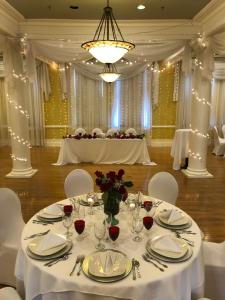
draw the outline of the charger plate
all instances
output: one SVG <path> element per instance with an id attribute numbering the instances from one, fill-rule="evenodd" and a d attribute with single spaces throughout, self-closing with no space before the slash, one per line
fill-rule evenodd
<path id="1" fill-rule="evenodd" d="M 89 205 L 88 201 L 82 199 L 81 201 L 80 199 L 80 204 L 83 206 L 90 206 L 90 203 Z M 94 206 L 99 206 L 100 204 L 100 202 L 96 201 L 95 201 L 93 205 Z"/>
<path id="2" fill-rule="evenodd" d="M 188 246 L 188 250 L 186 254 L 182 257 L 176 259 L 162 256 L 163 255 L 159 255 L 159 254 L 154 252 L 153 250 L 149 249 L 146 248 L 147 252 L 154 257 L 162 261 L 173 263 L 177 263 L 186 261 L 193 255 L 193 251 L 191 247 Z"/>
<path id="3" fill-rule="evenodd" d="M 110 251 L 119 253 L 124 256 L 125 264 L 125 272 L 122 274 L 118 276 L 109 277 L 105 277 L 95 276 L 89 273 L 89 268 L 90 260 L 92 259 L 93 255 L 97 255 L 95 254 L 100 252 L 101 251 L 96 251 L 93 253 L 85 257 L 84 261 L 83 262 L 82 269 L 85 275 L 89 278 L 95 281 L 103 283 L 109 283 L 121 280 L 128 276 L 132 269 L 132 263 L 130 259 L 123 253 L 120 251 L 112 249 L 107 249 L 102 251 Z"/>
<path id="4" fill-rule="evenodd" d="M 28 247 L 29 251 L 36 255 L 41 256 L 48 256 L 54 254 L 58 252 L 64 248 L 66 247 L 67 243 L 66 237 L 59 235 L 60 238 L 64 239 L 64 242 L 61 244 L 54 247 L 52 247 L 43 251 L 39 250 L 39 245 L 42 239 L 46 237 L 45 236 L 41 236 L 37 237 L 30 241 L 27 247 Z"/>
<path id="5" fill-rule="evenodd" d="M 43 217 L 43 215 L 38 214 L 37 217 L 37 219 L 41 220 L 39 221 L 50 222 L 58 222 L 62 220 L 62 216 L 53 218 Z"/>
<path id="6" fill-rule="evenodd" d="M 161 256 L 172 259 L 177 259 L 181 258 L 185 256 L 188 250 L 188 245 L 184 240 L 176 238 L 171 236 L 172 241 L 180 248 L 180 253 L 167 250 L 158 249 L 156 245 L 164 236 L 160 236 L 153 238 L 151 241 L 149 240 L 146 245 L 146 249 L 149 250 L 150 250 Z"/>
<path id="7" fill-rule="evenodd" d="M 158 214 L 158 217 L 161 222 L 167 225 L 172 226 L 178 226 L 185 225 L 189 222 L 189 218 L 188 217 L 183 215 L 182 218 L 178 219 L 178 220 L 171 223 L 168 222 L 168 216 L 167 218 L 164 214 L 166 213 L 164 212 L 162 212 Z"/>
<path id="8" fill-rule="evenodd" d="M 181 225 L 175 225 L 169 224 L 171 225 L 163 223 L 159 218 L 158 214 L 157 216 L 154 217 L 155 222 L 160 226 L 168 229 L 174 229 L 172 230 L 176 229 L 179 230 L 183 229 L 187 229 L 187 228 L 191 227 L 192 223 L 191 219 L 188 219 L 188 223 Z"/>
<path id="9" fill-rule="evenodd" d="M 32 258 L 38 260 L 44 260 L 42 261 L 49 260 L 55 258 L 57 258 L 69 252 L 71 249 L 73 245 L 72 241 L 68 241 L 65 247 L 56 253 L 52 254 L 53 255 L 40 256 L 35 254 L 30 251 L 28 247 L 26 249 L 27 255 Z"/>

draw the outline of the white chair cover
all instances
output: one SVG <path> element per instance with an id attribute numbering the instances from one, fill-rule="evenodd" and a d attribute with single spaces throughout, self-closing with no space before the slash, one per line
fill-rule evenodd
<path id="1" fill-rule="evenodd" d="M 205 269 L 205 296 L 216 300 L 224 300 L 225 298 L 225 241 L 221 243 L 203 242 L 203 249 Z"/>
<path id="2" fill-rule="evenodd" d="M 225 137 L 224 139 L 220 137 L 219 138 L 218 130 L 216 126 L 213 127 L 214 144 L 214 148 L 212 152 L 213 153 L 216 155 L 224 155 L 225 153 Z"/>
<path id="3" fill-rule="evenodd" d="M 225 140 L 225 125 L 223 125 L 222 128 L 223 137 Z"/>
<path id="4" fill-rule="evenodd" d="M 82 169 L 75 169 L 68 174 L 65 180 L 64 187 L 65 193 L 67 198 L 76 196 L 89 193 L 94 191 L 94 185 L 93 180 L 89 173 L 86 171 Z"/>
<path id="5" fill-rule="evenodd" d="M 175 205 L 177 199 L 178 193 L 178 185 L 176 179 L 170 173 L 166 172 L 160 172 L 156 174 L 150 179 L 148 186 L 148 192 L 149 196 L 160 199 Z"/>
<path id="6" fill-rule="evenodd" d="M 16 258 L 18 250 L 20 243 L 21 234 L 24 226 L 25 225 L 22 217 L 20 200 L 16 194 L 11 190 L 7 188 L 0 188 L 0 283 L 9 285 L 14 286 L 16 285 L 16 279 L 14 275 L 14 271 Z"/>
<path id="7" fill-rule="evenodd" d="M 100 135 L 104 132 L 99 128 L 94 128 L 92 131 L 92 135 L 96 134 L 98 136 L 102 136 Z"/>
<path id="8" fill-rule="evenodd" d="M 6 288 L 1 288 L 0 291 L 0 300 L 22 300 L 21 298 L 15 289 L 11 287 L 4 287 Z"/>
<path id="9" fill-rule="evenodd" d="M 125 132 L 126 136 L 129 136 L 131 133 L 133 135 L 137 135 L 137 133 L 135 129 L 133 128 L 128 128 Z"/>
<path id="10" fill-rule="evenodd" d="M 74 132 L 75 135 L 77 135 L 81 134 L 83 136 L 85 133 L 86 135 L 86 130 L 83 128 L 77 128 Z"/>
<path id="11" fill-rule="evenodd" d="M 112 136 L 119 131 L 119 130 L 115 128 L 112 128 L 108 129 L 108 130 L 106 134 L 106 136 Z"/>

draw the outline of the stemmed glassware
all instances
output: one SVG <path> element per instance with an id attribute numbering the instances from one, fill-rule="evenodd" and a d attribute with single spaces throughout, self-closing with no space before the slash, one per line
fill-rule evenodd
<path id="1" fill-rule="evenodd" d="M 73 209 L 72 205 L 66 205 L 63 207 L 64 215 L 62 221 L 63 225 L 67 230 L 65 234 L 68 240 L 69 236 L 72 236 L 72 232 L 69 231 L 70 226 L 71 227 L 73 219 L 72 218 L 72 213 Z"/>
<path id="2" fill-rule="evenodd" d="M 138 218 L 134 218 L 133 221 L 132 226 L 133 224 L 133 229 L 136 234 L 133 239 L 134 241 L 139 242 L 143 239 L 142 238 L 140 235 L 141 230 L 142 232 L 143 226 L 143 220 L 141 218 L 137 217 Z"/>
<path id="3" fill-rule="evenodd" d="M 79 215 L 80 204 L 80 200 L 75 198 L 71 198 L 70 201 L 73 207 L 73 211 L 74 217 L 78 217 Z"/>
<path id="4" fill-rule="evenodd" d="M 98 240 L 98 244 L 94 247 L 99 250 L 103 250 L 105 247 L 105 245 L 100 241 L 104 238 L 106 230 L 106 223 L 105 225 L 104 221 L 100 220 L 101 221 L 97 221 L 94 225 L 94 232 L 95 236 Z"/>
<path id="5" fill-rule="evenodd" d="M 116 241 L 118 237 L 120 232 L 120 228 L 117 226 L 110 226 L 109 229 L 109 236 L 110 238 L 113 242 L 113 246 L 116 246 L 116 242 L 114 241 Z"/>
<path id="6" fill-rule="evenodd" d="M 149 215 L 150 210 L 151 212 L 152 206 L 153 206 L 152 201 L 144 201 L 144 207 L 146 211 L 146 215 Z"/>
<path id="7" fill-rule="evenodd" d="M 85 228 L 85 220 L 81 219 L 77 219 L 79 220 L 75 220 L 74 223 L 74 227 L 76 231 L 78 234 L 78 240 L 82 240 L 84 237 L 83 233 Z"/>
<path id="8" fill-rule="evenodd" d="M 150 216 L 145 216 L 143 219 L 143 223 L 144 227 L 148 230 L 150 230 L 153 224 L 153 218 Z"/>
<path id="9" fill-rule="evenodd" d="M 86 197 L 88 203 L 90 207 L 89 214 L 92 215 L 94 214 L 93 207 L 96 200 L 96 196 L 95 193 L 88 193 Z"/>

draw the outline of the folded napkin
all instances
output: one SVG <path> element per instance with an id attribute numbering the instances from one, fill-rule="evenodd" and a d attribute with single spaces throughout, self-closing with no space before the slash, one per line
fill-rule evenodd
<path id="1" fill-rule="evenodd" d="M 52 204 L 54 205 L 51 205 L 44 209 L 44 213 L 52 216 L 60 216 L 62 215 L 62 211 L 60 207 L 56 204 Z"/>
<path id="2" fill-rule="evenodd" d="M 108 277 L 118 276 L 123 274 L 125 271 L 125 262 L 124 257 L 122 254 L 108 250 L 97 254 L 98 255 L 94 256 L 89 266 L 89 273 L 95 276 Z"/>
<path id="3" fill-rule="evenodd" d="M 38 245 L 36 250 L 38 250 L 40 252 L 45 251 L 58 246 L 66 243 L 66 238 L 64 236 L 54 233 L 49 233 L 43 237 L 40 241 Z"/>
<path id="4" fill-rule="evenodd" d="M 183 216 L 181 212 L 175 209 L 174 209 L 170 210 L 170 212 L 168 218 L 168 224 L 170 224 L 174 223 L 174 222 L 179 220 L 183 218 Z"/>
<path id="5" fill-rule="evenodd" d="M 167 235 L 166 236 L 162 236 L 162 238 L 161 238 L 155 242 L 154 247 L 155 249 L 159 250 L 168 251 L 176 253 L 181 253 L 182 251 L 182 250 L 179 245 L 180 244 L 177 244 L 171 236 Z"/>

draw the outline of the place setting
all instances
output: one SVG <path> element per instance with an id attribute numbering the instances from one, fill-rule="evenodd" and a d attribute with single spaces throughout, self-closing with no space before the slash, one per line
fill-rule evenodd
<path id="1" fill-rule="evenodd" d="M 58 222 L 62 220 L 63 214 L 63 208 L 61 205 L 55 204 L 53 204 L 43 209 L 36 215 L 37 219 L 38 220 L 34 219 L 33 222 L 33 223 L 48 224 L 53 224 L 54 222 Z"/>

